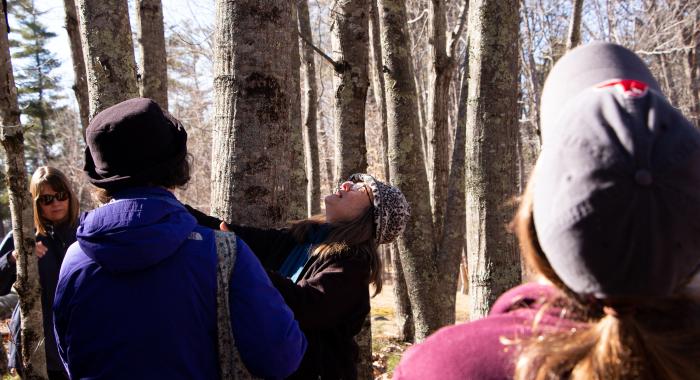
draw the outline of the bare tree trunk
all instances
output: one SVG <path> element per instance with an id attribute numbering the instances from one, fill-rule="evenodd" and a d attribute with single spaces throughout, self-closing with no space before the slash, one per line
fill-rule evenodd
<path id="1" fill-rule="evenodd" d="M 690 117 L 696 127 L 700 128 L 700 79 L 698 76 L 699 65 L 697 52 L 700 48 L 700 32 L 693 30 L 696 26 L 694 22 L 692 25 L 685 25 L 679 29 L 682 45 L 686 47 L 683 53 L 684 57 L 684 66 L 690 100 L 689 105 Z M 697 19 L 696 15 L 692 15 L 692 19 Z M 683 22 L 681 18 L 679 14 L 679 22 Z"/>
<path id="2" fill-rule="evenodd" d="M 368 22 L 369 0 L 338 0 L 332 13 L 333 22 L 332 39 L 336 73 L 335 100 L 336 169 L 335 176 L 336 181 L 342 180 L 354 173 L 367 171 L 365 132 L 365 108 L 368 83 Z"/>
<path id="3" fill-rule="evenodd" d="M 385 84 L 383 74 L 383 59 L 381 49 L 381 45 L 379 24 L 377 4 L 376 0 L 370 0 L 370 21 L 369 28 L 371 61 L 373 89 L 374 98 L 379 111 L 381 132 L 382 156 L 382 160 L 385 180 L 390 181 L 388 157 L 388 137 L 386 107 Z"/>
<path id="4" fill-rule="evenodd" d="M 74 73 L 75 77 L 75 82 L 72 88 L 74 92 L 78 105 L 83 137 L 89 122 L 89 102 L 85 63 L 79 28 L 79 22 L 75 4 L 75 0 L 64 0 L 65 16 L 65 26 L 68 34 Z"/>
<path id="5" fill-rule="evenodd" d="M 368 65 L 368 24 L 369 0 L 340 0 L 335 3 L 335 8 L 332 14 L 334 26 L 332 30 L 332 41 L 336 73 L 335 106 L 336 165 L 335 180 L 340 181 L 357 172 L 366 172 L 367 166 L 365 132 L 365 110 L 367 89 L 369 84 L 367 69 Z M 358 379 L 372 378 L 371 335 L 371 321 L 367 315 L 363 329 L 356 337 L 360 352 L 358 362 Z"/>
<path id="6" fill-rule="evenodd" d="M 573 0 L 572 9 L 572 14 L 567 35 L 566 46 L 566 51 L 570 50 L 574 48 L 580 44 L 581 36 L 581 31 L 580 33 L 581 25 L 582 14 L 583 4 L 583 0 Z"/>
<path id="7" fill-rule="evenodd" d="M 400 258 L 399 249 L 396 243 L 392 243 L 390 248 L 391 252 L 391 265 L 394 272 L 394 286 L 393 290 L 395 299 L 395 319 L 397 326 L 397 339 L 404 342 L 413 342 L 415 333 L 413 315 L 409 297 L 408 290 Z"/>
<path id="8" fill-rule="evenodd" d="M 304 42 L 302 51 L 304 86 L 304 106 L 303 125 L 304 151 L 306 160 L 307 184 L 307 196 L 308 216 L 319 214 L 321 210 L 320 164 L 317 129 L 317 109 L 318 101 L 315 62 L 313 48 Z M 299 32 L 306 41 L 313 41 L 310 24 L 308 0 L 297 0 Z"/>
<path id="9" fill-rule="evenodd" d="M 292 3 L 290 22 L 288 29 L 288 33 L 290 52 L 290 74 L 289 89 L 291 129 L 289 139 L 290 143 L 289 160 L 291 169 L 290 174 L 290 185 L 288 193 L 289 198 L 288 211 L 288 219 L 299 220 L 308 216 L 307 197 L 307 176 L 304 157 L 304 129 L 302 124 L 301 101 L 301 89 L 300 85 L 301 65 L 300 48 L 298 32 L 298 14 L 296 5 Z"/>
<path id="10" fill-rule="evenodd" d="M 214 45 L 214 116 L 212 160 L 212 193 L 211 197 L 212 213 L 229 222 L 245 223 L 262 227 L 276 226 L 287 221 L 290 185 L 289 145 L 291 129 L 289 90 L 290 63 L 281 57 L 289 57 L 289 29 L 291 13 L 291 2 L 283 0 L 245 0 L 237 1 L 217 0 Z"/>
<path id="11" fill-rule="evenodd" d="M 5 150 L 7 178 L 14 244 L 17 255 L 17 278 L 14 286 L 19 295 L 20 314 L 22 322 L 20 337 L 22 343 L 21 358 L 25 368 L 24 377 L 28 379 L 47 379 L 41 297 L 37 259 L 33 254 L 35 243 L 33 228 L 33 215 L 32 198 L 28 191 L 27 174 L 25 169 L 23 135 L 17 99 L 17 91 L 14 80 L 7 32 L 10 28 L 7 24 L 7 15 L 3 6 L 2 23 L 0 34 L 0 76 L 5 79 L 0 82 L 0 139 Z"/>
<path id="12" fill-rule="evenodd" d="M 657 55 L 661 69 L 661 76 L 663 80 L 664 88 L 664 93 L 668 95 L 670 103 L 676 107 L 679 107 L 678 101 L 678 97 L 673 78 L 672 71 L 669 66 L 665 54 Z"/>
<path id="13" fill-rule="evenodd" d="M 136 69 L 127 4 L 127 0 L 78 0 L 81 39 L 87 70 L 87 75 L 90 111 L 90 117 L 111 106 L 125 100 L 139 96 Z"/>
<path id="14" fill-rule="evenodd" d="M 138 37 L 140 56 L 140 90 L 141 96 L 153 99 L 164 109 L 168 110 L 167 63 L 167 58 L 165 46 L 163 15 L 161 0 L 136 0 L 136 18 L 138 30 Z"/>
<path id="15" fill-rule="evenodd" d="M 507 232 L 505 227 L 514 213 L 510 200 L 517 193 L 517 150 L 518 128 L 517 112 L 518 84 L 518 50 L 519 0 L 475 0 L 471 5 L 469 24 L 470 32 L 470 77 L 467 113 L 467 180 L 467 226 L 471 305 L 469 318 L 477 319 L 485 316 L 499 295 L 520 282 L 520 262 L 513 236 Z"/>
<path id="16" fill-rule="evenodd" d="M 454 324 L 457 285 L 459 274 L 459 266 L 462 252 L 466 245 L 466 219 L 465 170 L 466 126 L 469 62 L 468 48 L 464 59 L 465 71 L 462 77 L 457 125 L 451 161 L 451 168 L 449 174 L 447 201 L 448 206 L 444 215 L 444 230 L 438 252 L 437 260 L 441 277 L 440 282 L 442 289 L 435 295 L 441 298 L 439 305 L 442 309 L 439 313 L 445 319 L 441 322 L 445 325 Z"/>
<path id="17" fill-rule="evenodd" d="M 376 0 L 370 0 L 370 45 L 372 58 L 372 75 L 375 101 L 379 109 L 381 133 L 382 157 L 385 180 L 391 182 L 389 170 L 388 136 L 386 106 L 385 85 L 383 73 L 383 60 L 381 46 L 378 8 Z M 408 293 L 397 247 L 392 244 L 386 249 L 390 250 L 391 261 L 389 263 L 394 274 L 394 289 L 396 318 L 395 319 L 398 331 L 398 340 L 406 342 L 413 342 L 413 321 Z"/>
<path id="18" fill-rule="evenodd" d="M 417 115 L 417 96 L 411 61 L 405 4 L 403 0 L 380 0 L 379 7 L 382 46 L 386 69 L 384 75 L 386 84 L 387 110 L 387 123 L 389 131 L 389 157 L 391 181 L 402 190 L 412 208 L 412 215 L 402 236 L 398 240 L 398 245 L 407 285 L 415 324 L 415 341 L 421 341 L 438 328 L 442 319 L 436 312 L 437 268 L 434 259 L 435 244 L 431 226 L 432 218 L 429 194 L 425 191 L 428 187 L 422 151 L 420 147 L 420 128 Z"/>

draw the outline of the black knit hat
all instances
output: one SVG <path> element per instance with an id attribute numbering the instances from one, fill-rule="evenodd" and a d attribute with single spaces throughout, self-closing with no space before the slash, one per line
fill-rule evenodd
<path id="1" fill-rule="evenodd" d="M 143 98 L 134 98 L 115 105 L 101 112 L 93 118 L 86 131 L 85 172 L 93 185 L 112 191 L 127 187 L 146 185 L 157 179 L 166 168 L 179 164 L 186 159 L 186 148 L 187 134 L 177 119 L 161 109 L 154 100 Z"/>
<path id="2" fill-rule="evenodd" d="M 402 192 L 396 187 L 379 181 L 370 175 L 362 173 L 357 173 L 350 176 L 348 180 L 352 182 L 363 182 L 371 187 L 373 198 L 373 208 L 375 228 L 375 237 L 378 244 L 390 243 L 397 239 L 403 231 L 410 217 L 411 208 Z"/>

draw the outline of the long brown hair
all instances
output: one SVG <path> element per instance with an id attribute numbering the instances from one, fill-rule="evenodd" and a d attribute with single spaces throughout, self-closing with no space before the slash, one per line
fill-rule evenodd
<path id="1" fill-rule="evenodd" d="M 532 199 L 531 184 L 528 184 L 513 222 L 513 226 L 519 241 L 521 251 L 529 265 L 561 290 L 561 298 L 550 302 L 566 306 L 567 310 L 582 318 L 581 326 L 566 332 L 533 334 L 533 337 L 516 342 L 519 352 L 516 362 L 514 378 L 518 380 L 553 380 L 557 379 L 584 380 L 670 379 L 677 380 L 700 376 L 700 304 L 682 295 L 642 301 L 638 299 L 616 299 L 613 303 L 603 304 L 599 301 L 583 299 L 567 288 L 552 269 L 539 244 L 532 214 Z"/>
<path id="2" fill-rule="evenodd" d="M 44 186 L 50 186 L 55 192 L 65 192 L 69 195 L 68 199 L 69 203 L 68 218 L 67 222 L 71 226 L 76 226 L 79 212 L 79 203 L 73 191 L 70 183 L 66 176 L 59 170 L 53 167 L 45 166 L 40 166 L 33 174 L 30 182 L 29 189 L 33 200 L 34 222 L 37 234 L 46 235 L 48 221 L 41 215 L 41 210 L 38 204 L 38 199 Z"/>
<path id="3" fill-rule="evenodd" d="M 382 288 L 382 262 L 378 252 L 377 245 L 374 234 L 375 229 L 374 224 L 373 209 L 371 205 L 364 214 L 348 222 L 331 223 L 329 232 L 325 239 L 313 249 L 312 254 L 322 258 L 343 253 L 350 249 L 355 251 L 367 257 L 370 265 L 370 272 L 367 284 L 372 284 L 374 288 L 373 297 L 380 293 Z M 325 215 L 315 215 L 308 219 L 296 222 L 291 225 L 291 233 L 300 244 L 306 242 L 313 228 L 326 223 Z"/>

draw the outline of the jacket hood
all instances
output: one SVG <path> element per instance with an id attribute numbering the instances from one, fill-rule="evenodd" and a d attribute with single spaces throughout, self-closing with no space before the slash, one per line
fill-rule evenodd
<path id="1" fill-rule="evenodd" d="M 196 226 L 196 219 L 189 214 L 181 203 L 169 191 L 159 188 L 133 188 L 116 193 L 113 201 L 94 210 L 82 214 L 77 233 L 77 240 L 84 253 L 110 272 L 129 272 L 142 270 L 158 263 L 175 253 L 188 237 Z"/>

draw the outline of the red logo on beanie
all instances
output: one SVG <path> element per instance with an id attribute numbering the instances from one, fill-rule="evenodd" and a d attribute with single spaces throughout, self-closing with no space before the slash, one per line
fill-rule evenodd
<path id="1" fill-rule="evenodd" d="M 616 79 L 601 83 L 594 87 L 600 89 L 609 88 L 613 88 L 621 93 L 625 96 L 630 97 L 641 97 L 647 94 L 648 89 L 648 85 L 641 81 L 625 79 L 627 80 L 620 80 Z"/>

